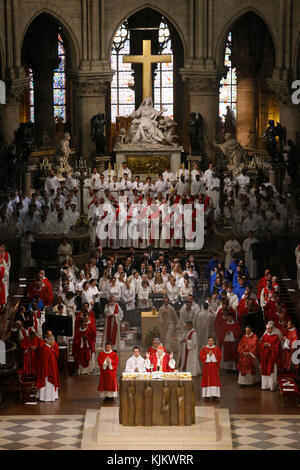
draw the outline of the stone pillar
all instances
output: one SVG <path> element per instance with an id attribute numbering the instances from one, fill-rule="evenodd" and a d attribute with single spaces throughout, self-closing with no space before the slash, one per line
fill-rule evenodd
<path id="1" fill-rule="evenodd" d="M 34 98 L 35 120 L 35 137 L 38 144 L 42 143 L 42 137 L 44 130 L 48 133 L 51 143 L 53 138 L 55 126 L 55 123 L 53 111 L 53 72 L 59 66 L 59 61 L 55 60 L 47 60 L 43 62 L 39 62 L 33 67 L 34 85 Z"/>
<path id="2" fill-rule="evenodd" d="M 201 113 L 203 120 L 204 144 L 204 153 L 210 160 L 214 160 L 216 136 L 216 126 L 219 109 L 219 90 L 221 74 L 217 73 L 213 75 L 201 74 L 194 74 L 182 71 L 182 77 L 186 85 L 189 98 L 189 112 Z"/>
<path id="3" fill-rule="evenodd" d="M 3 136 L 4 142 L 8 143 L 12 143 L 15 137 L 15 131 L 18 129 L 20 121 L 20 104 L 22 96 L 24 93 L 27 86 L 28 88 L 28 79 L 24 80 L 16 80 L 11 82 L 7 87 L 7 97 L 6 104 L 2 106 L 1 115 L 1 128 Z"/>
<path id="4" fill-rule="evenodd" d="M 70 77 L 74 81 L 75 103 L 75 115 L 77 116 L 76 131 L 79 138 L 83 156 L 91 164 L 92 153 L 95 151 L 95 145 L 91 139 L 91 127 L 90 123 L 91 119 L 95 114 L 102 113 L 106 114 L 106 98 L 113 72 L 109 72 L 109 73 L 101 77 L 93 75 L 89 77 L 77 76 Z"/>
<path id="5" fill-rule="evenodd" d="M 249 142 L 249 133 L 250 131 L 254 132 L 255 140 L 257 140 L 257 94 L 256 77 L 257 63 L 255 57 L 240 57 L 232 56 L 232 64 L 237 70 L 237 108 L 236 131 L 236 137 L 242 146 L 247 147 Z"/>

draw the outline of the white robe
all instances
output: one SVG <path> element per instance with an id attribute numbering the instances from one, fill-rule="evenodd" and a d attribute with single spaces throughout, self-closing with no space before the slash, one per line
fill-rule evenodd
<path id="1" fill-rule="evenodd" d="M 181 339 L 181 347 L 180 366 L 180 370 L 183 371 L 183 367 L 185 363 L 186 353 L 188 351 L 188 355 L 186 365 L 186 371 L 191 372 L 192 376 L 198 376 L 201 372 L 198 350 L 198 341 L 197 334 L 195 330 L 186 330 Z M 187 339 L 191 333 L 193 332 L 191 339 Z M 188 342 L 183 342 L 185 338 Z"/>
<path id="2" fill-rule="evenodd" d="M 207 310 L 201 309 L 200 313 L 197 315 L 197 319 L 194 326 L 197 332 L 198 340 L 198 351 L 200 352 L 201 349 L 206 346 L 208 337 L 215 337 L 214 323 L 215 319 L 215 314 Z"/>
<path id="3" fill-rule="evenodd" d="M 105 347 L 105 344 L 107 340 L 107 326 L 108 318 L 112 316 L 113 316 L 113 319 L 111 327 L 113 332 L 114 324 L 115 321 L 117 324 L 117 331 L 116 342 L 112 346 L 113 349 L 118 349 L 116 350 L 120 351 L 120 325 L 123 318 L 123 312 L 119 305 L 118 306 L 118 312 L 115 316 L 114 312 L 115 308 L 115 304 L 111 305 L 107 304 L 109 305 L 106 305 L 104 311 L 105 317 L 105 321 L 103 337 L 103 347 Z"/>
<path id="4" fill-rule="evenodd" d="M 248 238 L 244 240 L 242 247 L 245 253 L 245 263 L 248 269 L 249 273 L 250 279 L 256 278 L 257 276 L 257 263 L 253 258 L 252 244 L 259 242 L 258 241 L 257 239 L 253 237 L 253 238 L 248 237 Z"/>
<path id="5" fill-rule="evenodd" d="M 136 367 L 139 371 L 140 372 L 146 372 L 145 363 L 145 358 L 144 360 L 141 356 L 135 357 L 134 355 L 128 359 L 126 363 L 125 372 L 127 373 L 131 373 L 135 372 Z"/>
<path id="6" fill-rule="evenodd" d="M 226 253 L 225 266 L 226 269 L 229 269 L 229 267 L 232 261 L 232 254 L 236 254 L 240 252 L 241 251 L 241 247 L 239 242 L 236 240 L 229 240 L 225 243 L 224 248 L 224 252 Z"/>
<path id="7" fill-rule="evenodd" d="M 134 286 L 131 286 L 130 289 L 127 289 L 126 285 L 122 290 L 122 298 L 126 304 L 126 311 L 130 311 L 135 309 L 135 290 Z"/>

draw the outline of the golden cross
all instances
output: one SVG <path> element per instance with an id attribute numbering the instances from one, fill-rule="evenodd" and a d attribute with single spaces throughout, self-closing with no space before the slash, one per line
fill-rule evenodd
<path id="1" fill-rule="evenodd" d="M 152 97 L 152 72 L 151 67 L 152 63 L 170 63 L 172 60 L 171 55 L 162 54 L 160 55 L 151 55 L 151 40 L 143 40 L 143 55 L 133 55 L 123 56 L 123 63 L 139 63 L 143 64 L 143 100 L 147 97 Z"/>

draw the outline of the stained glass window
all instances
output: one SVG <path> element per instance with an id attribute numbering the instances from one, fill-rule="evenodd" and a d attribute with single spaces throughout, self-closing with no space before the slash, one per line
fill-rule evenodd
<path id="1" fill-rule="evenodd" d="M 172 63 L 158 63 L 155 73 L 154 88 L 154 106 L 156 110 L 164 111 L 165 115 L 173 119 L 174 115 L 174 94 L 173 87 L 174 83 L 173 74 L 173 54 L 170 33 L 168 26 L 164 21 L 163 17 L 159 27 L 159 49 L 158 54 L 168 54 L 172 56 Z"/>
<path id="2" fill-rule="evenodd" d="M 66 119 L 66 84 L 65 65 L 66 59 L 65 54 L 65 50 L 61 34 L 58 32 L 58 54 L 60 61 L 58 68 L 54 70 L 53 81 L 53 92 L 54 114 L 54 119 L 62 118 L 65 123 Z"/>
<path id="3" fill-rule="evenodd" d="M 129 114 L 135 110 L 135 93 L 132 88 L 134 83 L 133 74 L 130 63 L 123 63 L 123 55 L 130 55 L 130 32 L 128 28 L 127 22 L 125 22 L 120 27 L 114 39 L 111 54 L 111 68 L 116 71 L 111 84 L 111 118 L 112 122 L 116 122 L 116 116 L 124 116 Z"/>
<path id="4" fill-rule="evenodd" d="M 66 61 L 65 50 L 62 37 L 60 33 L 58 33 L 58 54 L 60 61 L 58 68 L 54 70 L 53 79 L 53 108 L 54 118 L 56 119 L 61 117 L 65 123 L 66 119 L 66 78 L 65 67 Z M 30 121 L 34 123 L 34 78 L 33 73 L 31 69 L 29 69 L 29 93 Z"/>
<path id="5" fill-rule="evenodd" d="M 229 33 L 226 44 L 225 51 L 225 64 L 228 68 L 228 72 L 225 78 L 222 79 L 220 83 L 219 111 L 220 116 L 227 113 L 226 106 L 229 105 L 236 115 L 237 105 L 237 76 L 236 69 L 232 67 L 231 56 L 231 45 L 232 37 L 231 33 Z"/>

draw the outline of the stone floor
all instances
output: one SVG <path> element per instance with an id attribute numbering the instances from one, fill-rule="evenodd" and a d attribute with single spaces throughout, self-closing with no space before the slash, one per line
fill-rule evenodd
<path id="1" fill-rule="evenodd" d="M 85 417 L 85 415 L 52 415 L 24 416 L 0 416 L 0 450 L 80 450 Z M 233 446 L 233 450 L 300 450 L 300 417 L 287 415 L 252 415 L 234 414 L 230 416 Z"/>

